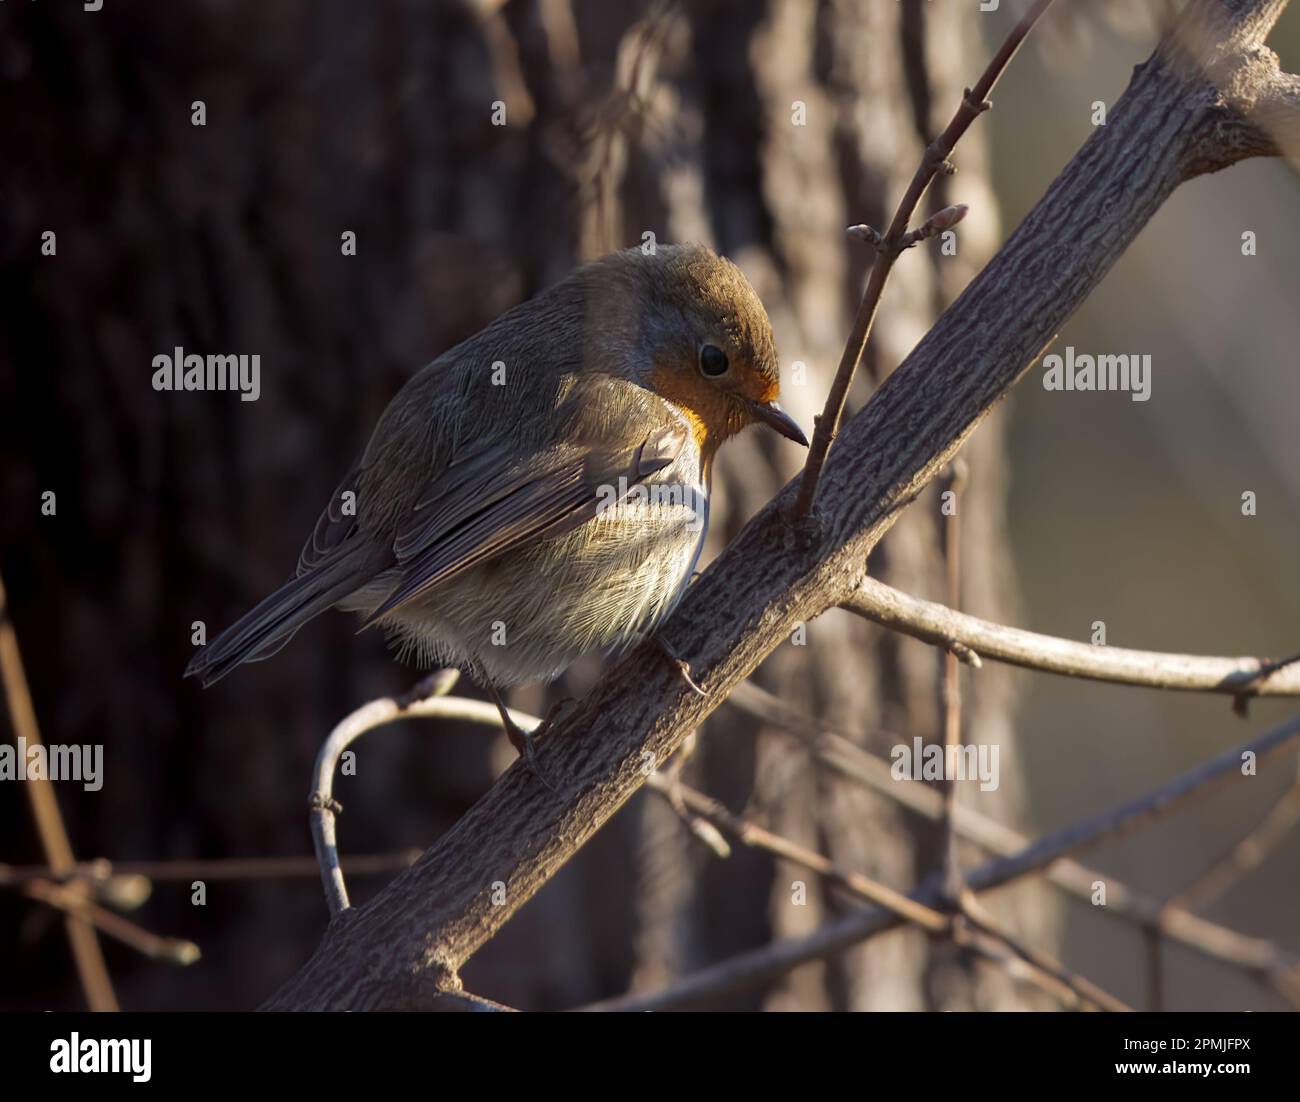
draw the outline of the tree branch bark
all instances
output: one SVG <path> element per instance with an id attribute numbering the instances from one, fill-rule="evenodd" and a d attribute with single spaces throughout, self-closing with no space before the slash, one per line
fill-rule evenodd
<path id="1" fill-rule="evenodd" d="M 898 516 L 1037 358 L 1180 181 L 1252 155 L 1239 142 L 1225 149 L 1221 134 L 1241 108 L 1252 110 L 1276 80 L 1276 60 L 1260 46 L 1285 0 L 1200 0 L 1190 15 L 1218 29 L 1211 48 L 1166 43 L 1136 74 L 1112 112 L 1001 250 L 855 418 L 846 424 L 823 470 L 812 525 L 793 528 L 786 520 L 798 489 L 794 480 L 750 523 L 689 591 L 662 634 L 687 661 L 705 696 L 693 693 L 656 645 L 643 645 L 624 658 L 538 745 L 539 767 L 562 785 L 554 792 L 524 768 L 513 766 L 426 855 L 364 907 L 349 909 L 333 920 L 314 956 L 267 1005 L 273 1009 L 369 1009 L 425 1006 L 438 993 L 460 990 L 458 970 L 614 813 L 646 779 L 645 764 L 663 764 L 692 730 L 800 623 L 843 601 L 861 582 L 868 554 Z M 1232 76 L 1225 93 L 1202 74 L 1220 71 Z"/>
<path id="2" fill-rule="evenodd" d="M 967 652 L 1024 668 L 1064 675 L 1144 687 L 1220 693 L 1237 696 L 1300 696 L 1300 660 L 1273 661 L 1254 657 L 1216 657 L 1154 652 L 1088 644 L 995 624 L 903 593 L 873 578 L 865 578 L 855 592 L 840 607 L 881 625 L 938 646 Z"/>

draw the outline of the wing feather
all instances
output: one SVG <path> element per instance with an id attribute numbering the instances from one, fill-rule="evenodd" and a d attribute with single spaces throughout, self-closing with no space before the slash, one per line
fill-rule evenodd
<path id="1" fill-rule="evenodd" d="M 460 573 L 536 539 L 555 536 L 570 531 L 594 517 L 601 507 L 622 499 L 636 485 L 673 463 L 690 438 L 686 426 L 676 422 L 655 430 L 633 444 L 605 441 L 583 445 L 566 444 L 528 457 L 506 460 L 498 446 L 484 449 L 451 464 L 416 504 L 410 524 L 396 536 L 393 546 L 399 573 L 397 585 L 366 620 L 365 627 Z"/>
<path id="2" fill-rule="evenodd" d="M 295 577 L 301 577 L 317 567 L 333 552 L 356 532 L 358 521 L 356 503 L 356 496 L 362 468 L 359 462 L 341 482 L 318 518 L 311 535 L 302 548 L 295 573 Z M 349 513 L 344 510 L 345 495 L 352 493 L 352 508 Z"/>

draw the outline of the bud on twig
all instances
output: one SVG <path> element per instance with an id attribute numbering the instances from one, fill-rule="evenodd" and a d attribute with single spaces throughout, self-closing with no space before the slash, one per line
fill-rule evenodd
<path id="1" fill-rule="evenodd" d="M 883 247 L 883 236 L 871 226 L 864 224 L 859 224 L 847 227 L 846 232 L 849 236 L 865 242 L 878 250 Z"/>
<path id="2" fill-rule="evenodd" d="M 909 248 L 920 241 L 928 239 L 950 229 L 964 219 L 969 209 L 967 205 L 957 204 L 942 209 L 934 214 L 918 229 L 910 231 L 903 239 L 902 248 Z"/>

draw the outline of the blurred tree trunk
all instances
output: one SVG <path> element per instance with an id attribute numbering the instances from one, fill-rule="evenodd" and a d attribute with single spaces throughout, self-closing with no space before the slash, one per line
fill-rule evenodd
<path id="1" fill-rule="evenodd" d="M 196 619 L 215 631 L 284 578 L 317 512 L 399 384 L 423 363 L 587 257 L 644 241 L 704 240 L 735 259 L 755 283 L 775 322 L 787 404 L 809 428 L 836 363 L 870 258 L 842 232 L 852 222 L 880 223 L 981 62 L 975 15 L 963 6 L 859 0 L 732 0 L 675 6 L 572 0 L 231 3 L 220 5 L 7 6 L 0 13 L 0 88 L 12 127 L 0 261 L 7 314 L 0 379 L 5 536 L 0 560 L 49 741 L 105 743 L 107 782 L 97 800 L 62 791 L 79 856 L 123 859 L 308 853 L 304 798 L 310 762 L 329 726 L 366 699 L 414 680 L 345 617 L 323 617 L 276 658 L 203 693 L 180 681 Z M 562 1006 L 665 979 L 772 938 L 804 932 L 847 904 L 806 874 L 743 851 L 720 863 L 689 837 L 660 799 L 643 794 L 466 969 L 471 989 L 521 1007 Z M 882 800 L 821 772 L 795 744 L 725 710 L 708 723 L 686 775 L 702 788 L 848 865 L 905 888 L 938 865 L 940 840 Z M 145 923 L 200 942 L 206 963 L 181 974 L 119 954 L 111 958 L 126 1007 L 251 1006 L 279 985 L 315 945 L 325 915 L 315 880 L 211 885 L 206 908 L 191 907 L 187 888 L 158 888 Z M 864 746 L 940 736 L 940 654 L 832 613 L 767 663 L 762 681 L 810 712 L 862 733 Z M 426 845 L 486 786 L 501 739 L 404 725 L 360 744 L 357 776 L 341 783 L 345 853 Z M 1004 979 L 902 930 L 823 966 L 807 967 L 749 1005 L 872 1008 L 1027 1005 Z M 978 129 L 961 146 L 952 197 L 973 205 L 955 258 L 920 248 L 899 266 L 872 344 L 873 369 L 888 372 L 986 256 L 998 230 Z M 960 505 L 967 608 L 1005 618 L 1012 599 L 1002 521 L 1005 475 L 1001 417 L 989 419 L 966 450 L 972 479 Z M 709 547 L 715 552 L 796 468 L 798 456 L 753 433 L 723 452 Z M 873 571 L 912 593 L 943 598 L 942 526 L 934 494 L 919 499 L 885 541 Z M 192 352 L 261 354 L 262 398 L 153 392 L 151 357 L 179 345 Z M 1001 745 L 1003 784 L 979 806 L 1014 821 L 1019 800 L 1010 685 L 1003 670 L 988 667 L 968 684 L 965 739 Z M 1053 949 L 1055 917 L 1038 888 L 998 897 L 1028 938 Z M 0 810 L 14 863 L 38 859 L 20 799 L 7 789 Z M 35 1003 L 72 995 L 41 986 L 52 971 L 2 967 Z M 45 965 L 63 959 L 57 927 L 33 932 Z M 57 491 L 57 517 L 39 515 L 42 491 Z M 583 663 L 564 690 L 580 691 L 596 667 Z M 44 230 L 58 232 L 57 257 L 39 255 Z M 3 912 L 0 922 L 31 934 L 24 913 Z M 791 904 L 793 880 L 808 881 L 807 906 Z M 507 126 L 492 126 L 493 101 L 505 103 Z M 357 233 L 356 256 L 341 253 L 344 232 Z M 195 100 L 206 105 L 206 126 L 190 123 Z M 517 702 L 542 709 L 536 690 Z"/>

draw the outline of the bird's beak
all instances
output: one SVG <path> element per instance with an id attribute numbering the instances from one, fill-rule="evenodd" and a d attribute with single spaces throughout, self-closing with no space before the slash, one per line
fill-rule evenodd
<path id="1" fill-rule="evenodd" d="M 767 402 L 749 401 L 748 406 L 755 419 L 774 429 L 785 437 L 804 447 L 808 447 L 808 441 L 798 425 L 776 401 Z"/>

